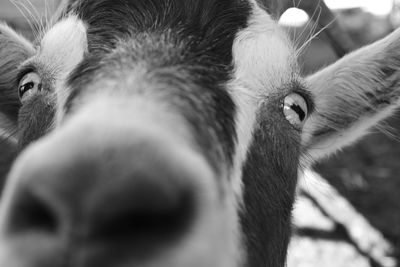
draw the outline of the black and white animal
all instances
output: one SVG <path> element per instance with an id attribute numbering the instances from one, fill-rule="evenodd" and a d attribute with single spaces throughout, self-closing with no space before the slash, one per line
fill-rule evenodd
<path id="1" fill-rule="evenodd" d="M 0 266 L 15 267 L 211 267 L 238 267 L 285 266 L 286 252 L 291 233 L 291 211 L 294 200 L 298 170 L 358 139 L 372 126 L 392 113 L 399 104 L 400 31 L 395 32 L 383 40 L 350 54 L 331 66 L 310 77 L 301 77 L 296 59 L 298 52 L 268 12 L 273 3 L 244 0 L 66 0 L 63 14 L 36 43 L 31 43 L 4 25 L 0 26 L 0 109 L 2 128 L 12 135 L 20 152 L 7 178 L 0 205 Z"/>

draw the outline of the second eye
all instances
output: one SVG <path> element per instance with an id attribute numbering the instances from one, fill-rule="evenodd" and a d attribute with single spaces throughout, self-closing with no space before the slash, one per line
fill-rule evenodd
<path id="1" fill-rule="evenodd" d="M 23 76 L 23 77 L 20 81 L 18 88 L 18 91 L 21 102 L 25 101 L 34 94 L 41 91 L 42 89 L 42 81 L 40 77 L 37 73 L 33 72 L 30 72 Z"/>
<path id="2" fill-rule="evenodd" d="M 293 93 L 285 97 L 283 105 L 283 112 L 285 116 L 285 117 L 291 124 L 297 128 L 302 128 L 303 125 L 305 121 L 308 116 L 308 109 L 306 100 L 300 95 L 296 93 Z"/>

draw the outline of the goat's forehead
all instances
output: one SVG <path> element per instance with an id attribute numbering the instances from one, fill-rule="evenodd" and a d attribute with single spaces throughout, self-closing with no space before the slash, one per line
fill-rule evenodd
<path id="1" fill-rule="evenodd" d="M 289 40 L 272 18 L 253 1 L 248 1 L 248 9 L 236 9 L 243 14 L 235 16 L 230 14 L 232 20 L 242 20 L 234 25 L 230 21 L 212 22 L 216 25 L 207 25 L 206 27 L 216 28 L 209 32 L 217 32 L 214 36 L 210 34 L 209 38 L 227 39 L 222 41 L 214 40 L 209 40 L 207 49 L 207 42 L 200 41 L 203 51 L 215 50 L 213 56 L 220 54 L 229 55 L 220 62 L 215 61 L 216 64 L 233 64 L 236 69 L 236 73 L 243 82 L 249 82 L 255 89 L 263 91 L 267 88 L 275 88 L 297 70 L 295 54 Z M 79 19 L 75 15 L 63 19 L 50 29 L 41 41 L 41 50 L 50 60 L 56 58 L 64 64 L 77 66 L 77 62 L 81 61 L 84 53 L 90 46 L 105 48 L 110 39 L 116 38 L 113 42 L 113 50 L 118 39 L 126 40 L 126 36 L 121 37 L 117 30 L 106 28 L 104 33 L 94 21 L 90 22 L 90 17 Z M 221 45 L 216 48 L 218 42 L 227 42 L 229 46 Z M 231 35 L 231 40 L 222 35 Z M 194 32 L 198 29 L 190 29 L 184 29 Z M 202 51 L 198 50 L 196 55 L 200 55 Z M 93 31 L 101 33 L 96 36 Z M 214 17 L 218 17 L 217 13 L 213 15 Z M 214 20 L 211 16 L 210 21 Z M 143 38 L 140 36 L 135 39 Z"/>

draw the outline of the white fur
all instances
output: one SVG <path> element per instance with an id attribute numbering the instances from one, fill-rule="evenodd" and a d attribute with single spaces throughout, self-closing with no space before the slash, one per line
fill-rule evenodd
<path id="1" fill-rule="evenodd" d="M 59 70 L 65 75 L 66 75 L 82 60 L 84 55 L 87 50 L 87 36 L 85 24 L 75 16 L 70 16 L 53 26 L 45 35 L 41 42 L 40 55 L 43 60 L 48 60 L 47 64 L 56 65 Z"/>
<path id="2" fill-rule="evenodd" d="M 230 93 L 238 109 L 236 120 L 238 135 L 238 147 L 234 159 L 234 169 L 232 172 L 232 181 L 234 190 L 238 198 L 238 203 L 241 204 L 242 194 L 242 171 L 243 165 L 246 160 L 247 154 L 252 141 L 253 133 L 256 121 L 257 111 L 261 103 L 267 99 L 267 96 L 275 91 L 279 90 L 280 86 L 290 78 L 290 72 L 294 63 L 294 51 L 289 41 L 286 36 L 276 23 L 265 11 L 253 3 L 253 11 L 247 28 L 238 33 L 233 45 L 233 57 L 235 69 L 234 79 L 229 86 Z"/>
<path id="3" fill-rule="evenodd" d="M 62 115 L 62 108 L 68 95 L 68 90 L 65 84 L 65 82 L 68 76 L 72 71 L 82 60 L 88 49 L 87 32 L 86 24 L 75 16 L 69 16 L 52 27 L 45 35 L 41 42 L 40 52 L 38 56 L 38 60 L 46 64 L 50 67 L 50 71 L 55 71 L 54 75 L 56 80 L 55 85 L 57 97 L 57 110 L 56 121 L 59 122 Z"/>

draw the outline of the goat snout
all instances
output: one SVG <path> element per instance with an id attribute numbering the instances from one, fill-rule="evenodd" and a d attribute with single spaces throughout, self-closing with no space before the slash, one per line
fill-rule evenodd
<path id="1" fill-rule="evenodd" d="M 18 160 L 9 177 L 12 188 L 4 197 L 7 203 L 2 207 L 2 221 L 0 230 L 4 240 L 17 246 L 22 256 L 30 254 L 35 260 L 29 259 L 30 264 L 36 260 L 37 264 L 28 266 L 49 266 L 55 263 L 55 259 L 68 258 L 68 261 L 91 262 L 84 266 L 112 266 L 125 257 L 133 258 L 137 261 L 143 261 L 164 247 L 171 247 L 182 240 L 192 228 L 198 204 L 194 182 L 209 179 L 210 171 L 199 170 L 199 165 L 191 158 L 190 153 L 181 149 L 174 149 L 164 140 L 153 138 L 147 134 L 129 135 L 130 142 L 120 136 L 111 141 L 100 144 L 97 138 L 75 135 L 51 137 L 29 148 Z M 23 250 L 24 246 L 29 247 L 29 252 Z M 39 246 L 32 246 L 35 242 Z"/>

